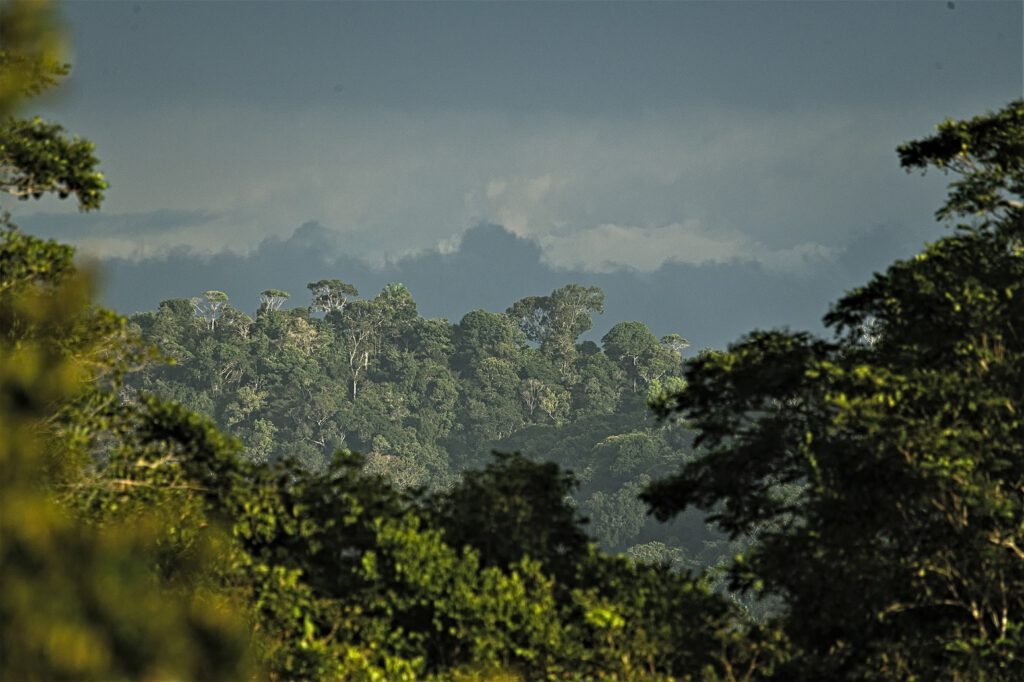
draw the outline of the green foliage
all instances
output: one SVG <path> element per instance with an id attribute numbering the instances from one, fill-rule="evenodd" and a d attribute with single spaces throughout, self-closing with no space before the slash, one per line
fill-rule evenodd
<path id="1" fill-rule="evenodd" d="M 98 164 L 92 143 L 78 138 L 68 138 L 60 125 L 46 122 L 37 117 L 30 120 L 10 119 L 0 122 L 0 190 L 23 200 L 40 198 L 45 194 L 55 194 L 62 199 L 75 195 L 82 210 L 99 209 L 107 184 L 102 174 L 95 169 Z"/>
<path id="2" fill-rule="evenodd" d="M 347 303 L 350 297 L 358 296 L 358 291 L 355 286 L 336 279 L 325 279 L 310 283 L 306 286 L 310 291 L 313 298 L 312 309 L 326 313 L 342 311 Z"/>
<path id="3" fill-rule="evenodd" d="M 1006 224 L 1013 224 L 1013 218 L 1023 207 L 1019 198 L 1024 194 L 1024 109 L 1018 100 L 994 113 L 988 113 L 965 121 L 947 120 L 937 127 L 937 135 L 902 145 L 898 148 L 901 164 L 908 172 L 915 169 L 925 170 L 931 166 L 958 176 L 951 184 L 950 196 L 937 214 L 939 218 L 971 216 L 992 216 Z"/>
<path id="4" fill-rule="evenodd" d="M 289 292 L 277 289 L 266 289 L 260 295 L 261 307 L 271 311 L 279 310 L 284 303 L 290 296 Z"/>
<path id="5" fill-rule="evenodd" d="M 676 475 L 653 485 L 644 496 L 662 518 L 691 505 L 713 510 L 712 518 L 734 537 L 751 533 L 758 538 L 731 574 L 734 586 L 780 597 L 786 606 L 776 623 L 793 648 L 794 658 L 778 672 L 780 679 L 1015 679 L 1024 674 L 1024 559 L 1019 540 L 1024 532 L 1024 422 L 1020 417 L 1024 371 L 1021 284 L 1024 279 L 1020 171 L 1024 137 L 1024 102 L 1014 102 L 998 113 L 940 126 L 938 135 L 899 148 L 905 168 L 933 165 L 960 173 L 940 216 L 983 213 L 983 220 L 933 244 L 914 259 L 899 262 L 841 300 L 825 319 L 838 332 L 833 342 L 787 332 L 754 332 L 722 353 L 706 355 L 688 363 L 685 390 L 667 397 L 657 406 L 665 414 L 680 411 L 695 425 L 705 454 Z"/>
<path id="6" fill-rule="evenodd" d="M 507 316 L 482 310 L 476 310 L 466 314 L 454 329 L 453 339 L 455 346 L 452 364 L 455 369 L 461 372 L 469 371 L 484 359 L 490 357 L 508 360 L 513 360 L 519 357 L 525 347 L 527 337 Z"/>
<path id="7" fill-rule="evenodd" d="M 506 311 L 506 315 L 515 322 L 530 341 L 537 342 L 543 355 L 553 363 L 567 383 L 572 384 L 579 380 L 574 369 L 577 338 L 592 327 L 591 313 L 603 313 L 604 293 L 600 288 L 570 284 L 554 291 L 549 296 L 531 296 L 516 302 Z"/>
<path id="8" fill-rule="evenodd" d="M 703 352 L 677 376 L 686 339 L 674 334 L 658 340 L 640 322 L 617 324 L 598 346 L 577 340 L 604 305 L 601 290 L 572 285 L 515 303 L 505 315 L 474 310 L 457 325 L 420 318 L 409 290 L 394 283 L 369 300 L 340 279 L 312 282 L 312 307 L 282 310 L 288 293 L 269 288 L 254 319 L 236 309 L 215 289 L 128 320 L 91 304 L 88 281 L 74 273 L 70 248 L 5 229 L 0 235 L 0 677 L 7 679 L 596 679 L 619 680 L 1016 679 L 1024 675 L 1024 451 L 1024 367 L 1022 162 L 1024 103 L 1016 101 L 999 113 L 941 125 L 937 135 L 899 148 L 905 168 L 936 166 L 959 174 L 940 216 L 981 216 L 843 298 L 825 319 L 837 332 L 831 341 L 793 332 L 754 332 L 724 352 Z M 98 207 L 104 187 L 90 144 L 66 137 L 57 125 L 6 118 L 0 139 L 0 184 L 9 194 L 77 196 L 83 210 Z M 45 6 L 18 2 L 0 8 L 0 114 L 63 74 Z M 656 516 L 667 518 L 694 504 L 708 510 L 729 541 L 690 525 L 686 550 L 653 534 L 635 494 L 641 487 Z M 551 462 L 500 454 L 483 470 L 455 470 L 494 443 L 518 446 Z M 682 413 L 698 434 L 646 418 L 644 396 L 663 415 Z M 584 532 L 585 512 L 605 546 L 627 550 L 629 558 L 604 555 Z M 157 344 L 169 362 L 157 366 L 139 336 Z M 648 485 L 681 463 L 680 473 Z"/>
<path id="9" fill-rule="evenodd" d="M 0 598 L 0 676 L 11 679 L 96 679 L 182 676 L 221 679 L 234 677 L 245 669 L 246 635 L 236 612 L 240 606 L 227 594 L 197 577 L 216 570 L 223 536 L 212 527 L 204 531 L 182 511 L 189 505 L 139 505 L 130 516 L 106 514 L 102 505 L 87 513 L 77 497 L 97 488 L 88 466 L 69 456 L 84 442 L 97 442 L 99 431 L 118 419 L 118 415 L 100 415 L 87 408 L 112 405 L 95 399 L 97 388 L 84 380 L 97 378 L 97 371 L 84 357 L 53 341 L 76 337 L 88 283 L 73 278 L 59 287 L 4 295 L 4 328 L 18 319 L 26 333 L 15 344 L 0 338 L 0 533 L 0 578 L 5 586 Z M 186 526 L 188 538 L 172 551 L 166 543 L 167 533 Z M 103 488 L 114 489 L 124 480 L 105 477 Z M 168 490 L 154 488 L 152 493 L 173 496 Z"/>
<path id="10" fill-rule="evenodd" d="M 606 355 L 615 361 L 630 380 L 633 393 L 656 382 L 669 373 L 679 373 L 681 360 L 681 350 L 689 344 L 677 334 L 666 336 L 660 342 L 642 322 L 622 322 L 612 327 L 602 340 Z"/>
<path id="11" fill-rule="evenodd" d="M 32 284 L 39 284 L 58 280 L 72 270 L 72 247 L 49 240 L 42 240 L 6 226 L 0 226 L 0 295 L 6 295 L 9 290 Z"/>
<path id="12" fill-rule="evenodd" d="M 468 545 L 479 552 L 484 565 L 508 568 L 526 556 L 538 560 L 545 572 L 561 580 L 569 579 L 575 574 L 577 565 L 586 552 L 587 538 L 579 527 L 580 521 L 566 499 L 576 483 L 570 474 L 560 473 L 557 465 L 550 463 L 535 463 L 518 454 L 495 453 L 495 461 L 482 471 L 467 471 L 456 486 L 432 499 L 430 506 L 444 530 L 447 541 L 457 547 Z"/>
<path id="13" fill-rule="evenodd" d="M 89 304 L 90 282 L 74 274 L 70 247 L 25 236 L 9 225 L 3 230 L 0 251 L 0 500 L 0 629 L 0 675 L 5 679 L 86 679 L 196 677 L 223 679 L 246 674 L 247 636 L 234 598 L 202 577 L 218 571 L 224 536 L 213 523 L 179 512 L 191 506 L 139 506 L 129 519 L 112 513 L 116 507 L 86 504 L 97 490 L 118 488 L 121 479 L 98 477 L 92 464 L 123 450 L 127 413 L 119 409 L 118 388 L 127 369 L 150 355 L 130 338 L 123 318 Z M 0 148 L 3 190 L 78 194 L 82 208 L 95 208 L 102 197 L 89 143 L 65 141 L 53 125 L 5 119 Z M 14 3 L 0 7 L 0 34 L 4 39 L 0 60 L 0 113 L 6 116 L 17 99 L 47 87 L 64 70 L 53 62 L 60 45 L 46 4 Z M 164 540 L 178 528 L 188 528 L 187 539 L 173 547 Z"/>
<path id="14" fill-rule="evenodd" d="M 248 458 L 268 463 L 290 456 L 314 471 L 324 468 L 337 448 L 348 448 L 364 453 L 369 471 L 383 475 L 400 488 L 449 486 L 463 468 L 484 465 L 484 454 L 492 449 L 523 449 L 581 472 L 581 477 L 612 495 L 642 474 L 658 473 L 661 463 L 609 469 L 610 463 L 590 452 L 600 438 L 624 432 L 651 430 L 651 437 L 666 447 L 665 434 L 649 419 L 639 389 L 646 385 L 649 392 L 680 379 L 671 375 L 649 382 L 637 373 L 636 395 L 616 362 L 590 341 L 557 356 L 527 345 L 527 337 L 508 315 L 479 310 L 468 313 L 457 325 L 418 317 L 412 295 L 401 285 L 390 286 L 371 299 L 358 300 L 355 288 L 338 279 L 312 282 L 313 308 L 283 309 L 283 294 L 270 289 L 253 319 L 232 307 L 222 292 L 208 292 L 190 301 L 164 301 L 156 312 L 138 314 L 132 319 L 145 338 L 177 362 L 173 365 L 151 365 L 130 379 L 131 389 L 154 393 L 215 417 L 216 422 L 244 442 Z M 644 368 L 656 366 L 655 357 L 668 357 L 673 368 L 678 364 L 678 352 L 660 343 L 641 323 L 631 324 L 651 342 Z M 671 541 L 672 531 L 660 532 L 634 504 L 636 515 L 627 526 L 643 528 L 644 539 Z M 568 307 L 573 291 L 596 301 L 601 292 L 570 284 L 544 298 Z M 599 437 L 573 440 L 585 425 Z M 601 537 L 604 546 L 623 548 L 608 537 Z M 597 490 L 576 493 L 580 502 Z M 596 417 L 616 427 L 607 430 Z M 554 447 L 563 439 L 568 447 Z"/>
<path id="15" fill-rule="evenodd" d="M 66 137 L 61 126 L 37 118 L 21 119 L 13 117 L 16 107 L 28 98 L 52 87 L 68 72 L 69 67 L 62 62 L 63 42 L 50 2 L 10 1 L 0 6 L 0 191 L 24 200 L 41 198 L 45 194 L 55 194 L 62 199 L 75 194 L 81 210 L 97 210 L 103 199 L 103 192 L 107 186 L 102 174 L 96 168 L 98 161 L 93 153 L 94 146 L 84 139 Z"/>

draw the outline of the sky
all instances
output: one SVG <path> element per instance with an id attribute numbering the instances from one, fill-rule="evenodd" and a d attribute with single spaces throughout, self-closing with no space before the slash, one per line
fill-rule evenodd
<path id="1" fill-rule="evenodd" d="M 681 332 L 697 345 L 722 345 L 754 326 L 814 327 L 834 299 L 898 257 L 907 257 L 946 229 L 933 220 L 948 179 L 901 172 L 894 149 L 902 142 L 927 135 L 939 121 L 997 109 L 1024 92 L 1024 2 L 905 2 L 641 2 L 605 3 L 71 2 L 64 9 L 73 44 L 73 76 L 37 109 L 95 143 L 110 185 L 103 211 L 84 215 L 54 200 L 16 206 L 15 217 L 25 228 L 76 243 L 83 254 L 105 261 L 106 301 L 125 312 L 153 308 L 163 299 L 222 288 L 241 309 L 254 309 L 260 289 L 286 288 L 304 305 L 304 283 L 331 276 L 355 282 L 366 295 L 395 279 L 409 285 L 424 314 L 456 319 L 472 308 L 504 309 L 516 299 L 573 281 L 604 286 L 610 303 L 597 332 L 627 318 L 644 320 L 659 332 Z"/>

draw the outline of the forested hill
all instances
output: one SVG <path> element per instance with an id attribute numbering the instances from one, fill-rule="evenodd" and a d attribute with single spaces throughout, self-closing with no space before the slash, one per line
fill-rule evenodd
<path id="1" fill-rule="evenodd" d="M 656 338 L 644 323 L 631 321 L 616 323 L 598 344 L 580 339 L 603 309 L 603 291 L 571 283 L 545 295 L 513 301 L 505 312 L 477 310 L 466 313 L 458 323 L 420 317 L 412 293 L 401 284 L 390 284 L 373 297 L 360 297 L 355 286 L 337 279 L 311 282 L 303 296 L 309 304 L 285 309 L 300 298 L 279 290 L 265 290 L 253 317 L 235 308 L 222 292 L 210 291 L 194 298 L 163 301 L 158 310 L 132 316 L 145 338 L 173 360 L 173 364 L 151 363 L 133 379 L 130 387 L 178 401 L 196 411 L 213 416 L 220 426 L 243 440 L 248 457 L 258 462 L 297 458 L 306 469 L 321 471 L 339 448 L 364 453 L 368 472 L 381 474 L 400 487 L 448 488 L 460 470 L 487 465 L 492 450 L 519 451 L 532 458 L 554 461 L 575 472 L 581 484 L 575 495 L 580 512 L 591 519 L 590 530 L 608 549 L 664 553 L 661 545 L 636 547 L 658 541 L 674 545 L 685 540 L 691 554 L 700 553 L 707 536 L 697 516 L 670 527 L 652 522 L 637 495 L 647 483 L 676 469 L 688 457 L 690 434 L 676 426 L 653 418 L 646 399 L 681 387 L 682 354 L 688 343 L 679 333 Z"/>

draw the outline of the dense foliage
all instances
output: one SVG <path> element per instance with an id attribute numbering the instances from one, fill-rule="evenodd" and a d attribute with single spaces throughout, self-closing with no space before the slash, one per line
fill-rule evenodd
<path id="1" fill-rule="evenodd" d="M 935 242 L 911 260 L 898 262 L 837 303 L 825 320 L 837 332 L 831 341 L 789 332 L 754 332 L 728 349 L 691 362 L 686 371 L 687 388 L 660 401 L 662 413 L 681 412 L 697 429 L 704 454 L 676 475 L 652 486 L 645 496 L 662 518 L 693 504 L 713 511 L 713 519 L 732 535 L 760 530 L 758 543 L 732 571 L 735 586 L 780 597 L 786 608 L 775 624 L 793 644 L 793 659 L 780 673 L 782 679 L 1021 679 L 1024 675 L 1024 285 L 1024 102 L 1016 101 L 997 113 L 941 124 L 936 135 L 898 149 L 907 170 L 934 167 L 957 174 L 939 217 L 959 219 L 955 234 Z"/>
<path id="2" fill-rule="evenodd" d="M 571 284 L 542 297 L 529 297 L 513 304 L 505 313 L 472 310 L 456 324 L 419 317 L 412 294 L 400 284 L 391 284 L 373 298 L 361 299 L 354 285 L 336 279 L 311 281 L 309 306 L 284 309 L 289 293 L 268 288 L 254 317 L 235 309 L 223 292 L 209 291 L 191 299 L 165 300 L 156 311 L 131 317 L 143 339 L 159 348 L 173 363 L 151 363 L 129 380 L 129 388 L 174 400 L 214 418 L 220 427 L 244 441 L 247 458 L 262 463 L 294 458 L 311 471 L 322 470 L 340 448 L 364 453 L 368 471 L 381 474 L 399 488 L 447 489 L 465 468 L 486 465 L 491 451 L 519 451 L 575 471 L 582 486 L 569 492 L 605 550 L 626 551 L 653 543 L 676 546 L 685 541 L 688 559 L 720 558 L 725 544 L 708 551 L 702 543 L 713 538 L 696 515 L 685 523 L 663 526 L 650 519 L 636 495 L 648 482 L 673 470 L 688 455 L 690 438 L 683 428 L 655 420 L 645 400 L 679 385 L 685 339 L 675 334 L 659 339 L 641 322 L 616 323 L 602 339 L 602 348 L 581 338 L 604 299 L 600 289 Z"/>

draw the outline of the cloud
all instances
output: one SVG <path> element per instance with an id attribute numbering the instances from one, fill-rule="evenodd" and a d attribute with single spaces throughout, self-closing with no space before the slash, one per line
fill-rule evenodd
<path id="1" fill-rule="evenodd" d="M 466 195 L 465 204 L 467 214 L 477 219 L 483 219 L 503 226 L 507 230 L 521 237 L 542 236 L 566 223 L 556 215 L 554 203 L 559 192 L 571 184 L 568 175 L 554 176 L 551 172 L 538 175 L 494 178 L 481 185 L 475 184 Z"/>
<path id="2" fill-rule="evenodd" d="M 430 249 L 451 248 L 460 234 L 480 222 L 500 224 L 516 235 L 537 240 L 552 265 L 601 271 L 618 266 L 647 271 L 673 259 L 688 263 L 751 257 L 771 268 L 799 270 L 843 245 L 853 231 L 866 225 L 927 220 L 941 195 L 942 178 L 906 178 L 899 170 L 892 149 L 914 131 L 930 129 L 934 115 L 879 108 L 844 108 L 770 114 L 702 106 L 620 115 L 577 117 L 546 113 L 511 117 L 492 111 L 453 110 L 397 111 L 251 109 L 202 102 L 193 109 L 140 111 L 110 131 L 105 120 L 68 121 L 69 126 L 89 132 L 103 151 L 104 169 L 112 184 L 105 217 L 69 216 L 61 233 L 99 257 L 151 255 L 182 244 L 201 252 L 250 252 L 269 236 L 287 240 L 289 227 L 312 218 L 340 233 L 345 254 L 382 265 Z"/>
<path id="3" fill-rule="evenodd" d="M 268 237 L 248 254 L 225 252 L 210 255 L 183 247 L 140 259 L 113 258 L 105 261 L 106 303 L 124 312 L 154 309 L 162 299 L 193 296 L 207 289 L 226 290 L 234 306 L 252 313 L 258 307 L 258 292 L 271 287 L 291 291 L 293 306 L 306 304 L 306 282 L 335 277 L 355 284 L 364 296 L 373 296 L 388 282 L 402 282 L 410 288 L 422 315 L 456 320 L 477 307 L 499 312 L 524 296 L 547 293 L 570 282 L 602 287 L 606 294 L 606 313 L 597 319 L 589 338 L 599 339 L 615 322 L 638 319 L 650 325 L 656 334 L 682 332 L 696 347 L 724 345 L 751 328 L 787 326 L 820 330 L 820 317 L 845 289 L 866 281 L 872 271 L 884 267 L 891 257 L 878 254 L 912 255 L 927 235 L 923 232 L 882 226 L 862 232 L 822 263 L 812 248 L 810 259 L 818 264 L 796 273 L 754 260 L 727 259 L 686 262 L 670 259 L 649 270 L 610 268 L 602 272 L 552 265 L 537 239 L 520 237 L 493 223 L 474 226 L 445 250 L 433 249 L 377 266 L 346 253 L 346 234 L 308 221 L 286 238 Z M 803 258 L 805 253 L 799 249 L 776 257 Z"/>
<path id="4" fill-rule="evenodd" d="M 689 221 L 684 224 L 673 224 L 660 227 L 635 227 L 606 224 L 573 233 L 567 236 L 553 236 L 543 239 L 546 260 L 556 267 L 597 272 L 609 272 L 617 269 L 630 268 L 645 272 L 656 270 L 667 262 L 693 264 L 718 263 L 741 259 L 755 260 L 751 240 L 739 234 L 715 234 L 702 229 L 697 221 Z"/>
<path id="5" fill-rule="evenodd" d="M 84 239 L 91 237 L 112 237 L 129 238 L 159 234 L 176 234 L 190 228 L 206 226 L 222 217 L 218 212 L 200 210 L 160 209 L 155 211 L 118 213 L 100 212 L 84 213 L 52 213 L 46 212 L 30 214 L 20 219 L 23 227 L 35 233 L 54 238 Z"/>

